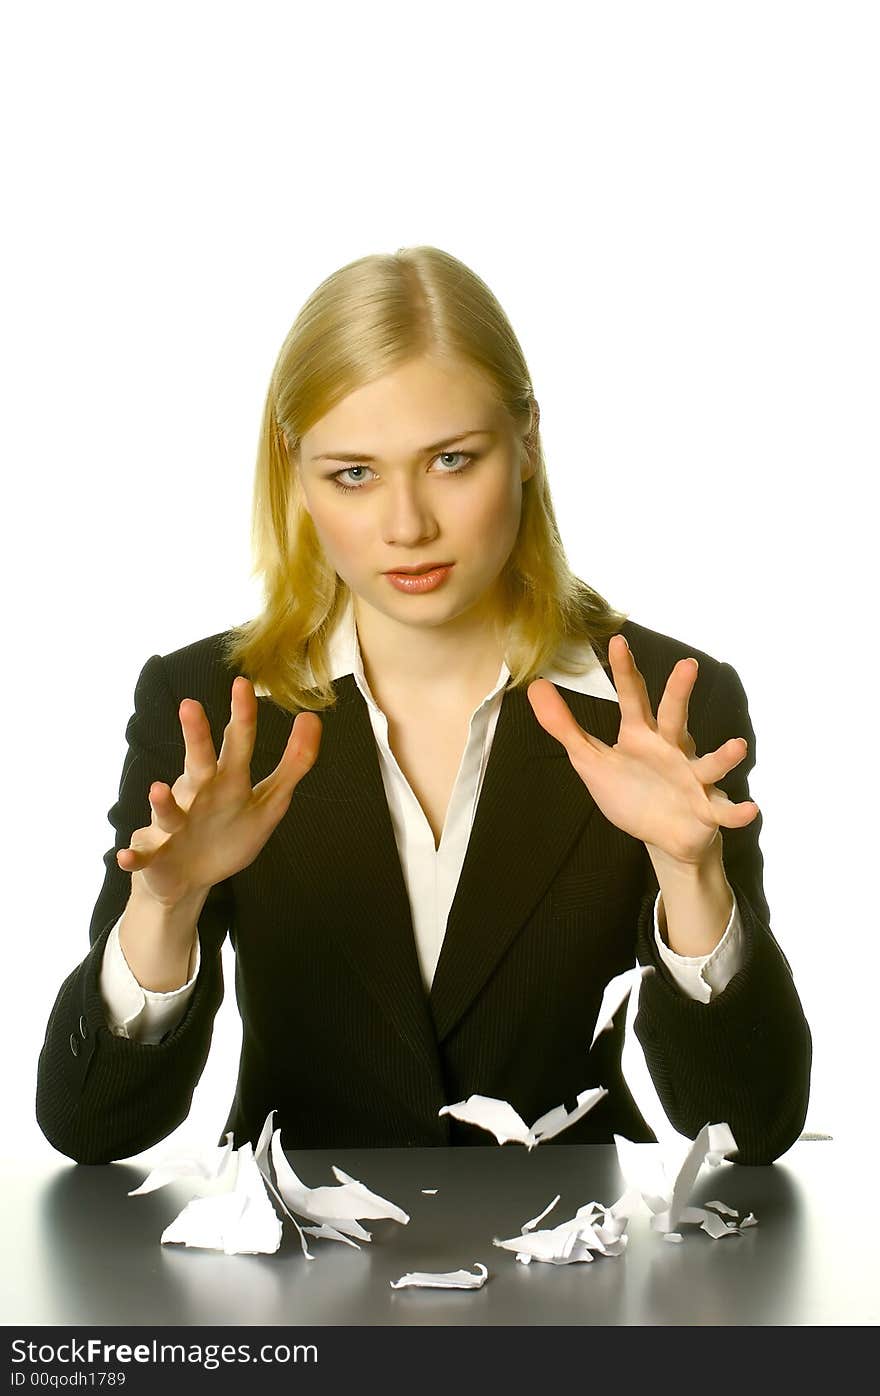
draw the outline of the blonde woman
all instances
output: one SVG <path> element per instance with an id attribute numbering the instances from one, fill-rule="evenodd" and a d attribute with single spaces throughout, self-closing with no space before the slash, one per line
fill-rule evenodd
<path id="1" fill-rule="evenodd" d="M 559 1139 L 565 1143 L 651 1137 L 621 1077 L 622 1018 L 588 1050 L 605 982 L 639 960 L 656 970 L 643 981 L 636 1031 L 671 1124 L 692 1137 L 707 1120 L 729 1122 L 743 1162 L 769 1162 L 790 1146 L 804 1125 L 812 1040 L 787 963 L 772 934 L 762 885 L 761 816 L 746 785 L 756 749 L 743 686 L 731 665 L 626 618 L 569 571 L 553 511 L 529 372 L 516 336 L 490 288 L 460 261 L 430 246 L 359 258 L 321 283 L 301 310 L 277 358 L 265 406 L 255 476 L 253 542 L 266 600 L 255 620 L 147 660 L 138 678 L 118 799 L 108 814 L 117 833 L 90 925 L 91 950 L 63 983 L 49 1021 L 38 1072 L 37 1119 L 53 1146 L 82 1163 L 121 1159 L 157 1143 L 187 1116 L 222 996 L 221 943 L 231 936 L 243 1038 L 238 1084 L 225 1128 L 254 1143 L 269 1109 L 291 1147 L 486 1144 L 487 1135 L 438 1111 L 474 1092 L 508 1099 L 528 1122 L 596 1084 L 609 1094 Z"/>

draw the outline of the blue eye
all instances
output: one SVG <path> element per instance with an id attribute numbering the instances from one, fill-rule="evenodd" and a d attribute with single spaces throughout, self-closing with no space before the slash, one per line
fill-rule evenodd
<path id="1" fill-rule="evenodd" d="M 362 464 L 354 464 L 328 477 L 333 483 L 336 488 L 345 492 L 354 492 L 362 488 L 367 481 L 362 479 L 348 484 L 344 484 L 341 477 L 359 471 L 368 471 L 369 467 Z M 449 475 L 460 475 L 478 458 L 475 453 L 457 452 L 448 451 L 439 453 L 434 459 L 439 460 L 444 457 L 460 458 L 465 464 L 439 472 Z"/>

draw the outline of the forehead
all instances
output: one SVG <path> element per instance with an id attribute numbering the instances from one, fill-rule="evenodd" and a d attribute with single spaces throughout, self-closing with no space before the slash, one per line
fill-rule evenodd
<path id="1" fill-rule="evenodd" d="M 347 450 L 379 453 L 379 449 L 419 450 L 429 442 L 450 438 L 466 430 L 499 430 L 507 417 L 490 384 L 468 366 L 422 359 L 409 363 L 347 395 L 305 433 L 301 441 L 308 456 L 330 450 Z"/>

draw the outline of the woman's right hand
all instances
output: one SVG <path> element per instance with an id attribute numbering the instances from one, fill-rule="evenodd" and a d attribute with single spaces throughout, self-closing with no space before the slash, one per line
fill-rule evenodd
<path id="1" fill-rule="evenodd" d="M 256 736 L 258 702 L 251 681 L 238 675 L 232 684 L 231 717 L 225 729 L 220 754 L 217 758 L 208 720 L 199 700 L 182 699 L 178 713 L 185 741 L 185 769 L 172 786 L 157 781 L 150 787 L 151 825 L 134 831 L 128 848 L 116 852 L 119 868 L 136 875 L 143 890 L 162 906 L 175 907 L 187 899 L 207 893 L 212 886 L 248 866 L 255 859 L 288 808 L 296 785 L 316 762 L 323 724 L 316 713 L 302 712 L 296 716 L 284 753 L 274 770 L 252 789 L 250 763 Z"/>

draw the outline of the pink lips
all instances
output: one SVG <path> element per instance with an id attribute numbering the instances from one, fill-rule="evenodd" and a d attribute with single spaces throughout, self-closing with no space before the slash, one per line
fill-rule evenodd
<path id="1" fill-rule="evenodd" d="M 391 572 L 385 573 L 392 585 L 398 590 L 413 594 L 432 590 L 443 583 L 450 573 L 454 564 L 449 564 L 432 568 L 426 571 L 417 573 L 401 572 Z"/>

